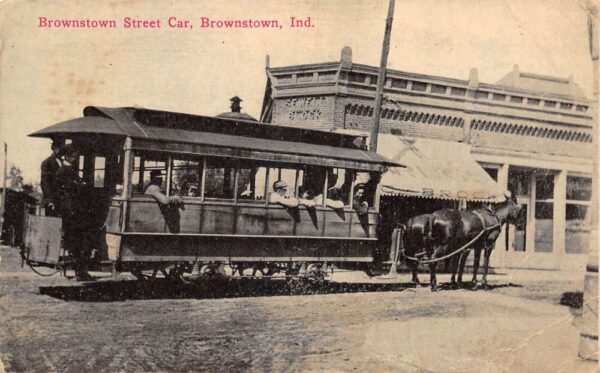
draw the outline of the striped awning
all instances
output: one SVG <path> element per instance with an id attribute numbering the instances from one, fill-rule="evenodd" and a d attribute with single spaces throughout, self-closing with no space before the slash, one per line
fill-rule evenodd
<path id="1" fill-rule="evenodd" d="M 402 162 L 407 168 L 391 168 L 382 176 L 382 194 L 390 196 L 408 196 L 426 198 L 494 202 L 503 202 L 506 198 L 507 192 L 495 182 L 473 158 L 470 153 L 470 145 L 455 142 L 421 138 L 415 139 L 408 139 L 401 136 L 380 133 L 378 143 L 378 153 L 390 159 Z"/>

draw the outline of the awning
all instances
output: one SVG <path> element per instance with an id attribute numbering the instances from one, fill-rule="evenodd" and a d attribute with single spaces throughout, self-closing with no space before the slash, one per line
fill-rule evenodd
<path id="1" fill-rule="evenodd" d="M 427 198 L 495 202 L 501 202 L 505 200 L 506 192 L 485 171 L 470 155 L 470 145 L 453 142 L 421 138 L 415 139 L 408 139 L 401 136 L 386 134 L 380 134 L 378 140 L 378 153 L 393 160 L 401 161 L 407 168 L 391 168 L 382 176 L 382 195 L 397 195 Z"/>

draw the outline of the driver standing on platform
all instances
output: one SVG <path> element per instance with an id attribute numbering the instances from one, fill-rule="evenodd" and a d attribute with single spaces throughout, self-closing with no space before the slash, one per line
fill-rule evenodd
<path id="1" fill-rule="evenodd" d="M 65 248 L 75 261 L 74 265 L 76 281 L 90 281 L 95 279 L 87 272 L 88 264 L 92 250 L 89 230 L 89 222 L 90 218 L 85 210 L 86 204 L 84 200 L 85 196 L 83 190 L 86 184 L 79 176 L 75 166 L 78 159 L 78 154 L 76 150 L 72 145 L 68 144 L 63 147 L 61 151 L 64 159 L 62 164 L 56 174 L 56 184 L 59 204 L 59 208 L 62 219 L 62 225 Z"/>
<path id="2" fill-rule="evenodd" d="M 60 156 L 61 141 L 57 139 L 53 139 L 51 146 L 52 154 L 41 163 L 41 179 L 40 183 L 43 195 L 43 208 L 44 206 L 46 216 L 58 216 L 58 200 L 56 178 L 56 174 L 62 163 Z"/>

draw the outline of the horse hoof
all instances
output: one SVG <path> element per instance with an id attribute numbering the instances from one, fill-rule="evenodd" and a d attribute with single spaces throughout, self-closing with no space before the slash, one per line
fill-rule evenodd
<path id="1" fill-rule="evenodd" d="M 439 290 L 437 286 L 432 286 L 431 289 L 432 292 L 437 292 Z"/>
<path id="2" fill-rule="evenodd" d="M 473 283 L 471 286 L 471 290 L 478 290 L 478 285 L 477 283 Z"/>

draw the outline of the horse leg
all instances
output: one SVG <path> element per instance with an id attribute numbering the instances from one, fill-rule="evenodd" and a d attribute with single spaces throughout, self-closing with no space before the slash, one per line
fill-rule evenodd
<path id="1" fill-rule="evenodd" d="M 489 266 L 489 260 L 491 255 L 492 249 L 491 245 L 488 245 L 487 242 L 484 246 L 484 271 L 482 283 L 485 290 L 486 289 L 488 288 L 487 279 L 488 270 Z"/>
<path id="2" fill-rule="evenodd" d="M 466 250 L 461 253 L 458 274 L 458 280 L 459 286 L 463 282 L 462 278 L 464 271 L 465 266 L 470 250 Z"/>
<path id="3" fill-rule="evenodd" d="M 417 275 L 418 267 L 418 261 L 411 261 L 413 260 L 409 261 L 411 262 L 410 264 L 412 272 L 412 283 L 416 285 L 414 286 L 419 286 L 420 284 L 420 282 Z"/>
<path id="4" fill-rule="evenodd" d="M 480 259 L 481 251 L 481 247 L 478 247 L 474 249 L 474 265 L 473 274 L 472 285 L 472 289 L 475 290 L 477 289 L 477 276 L 479 268 Z"/>
<path id="5" fill-rule="evenodd" d="M 462 254 L 460 255 L 454 255 L 454 256 L 450 258 L 450 267 L 452 275 L 451 276 L 451 284 L 454 289 L 457 285 L 456 280 L 456 276 L 459 266 L 460 261 L 462 256 Z"/>
<path id="6" fill-rule="evenodd" d="M 430 277 L 431 291 L 433 292 L 438 291 L 437 281 L 436 276 L 436 269 L 437 263 L 433 262 L 435 263 L 430 263 Z"/>

